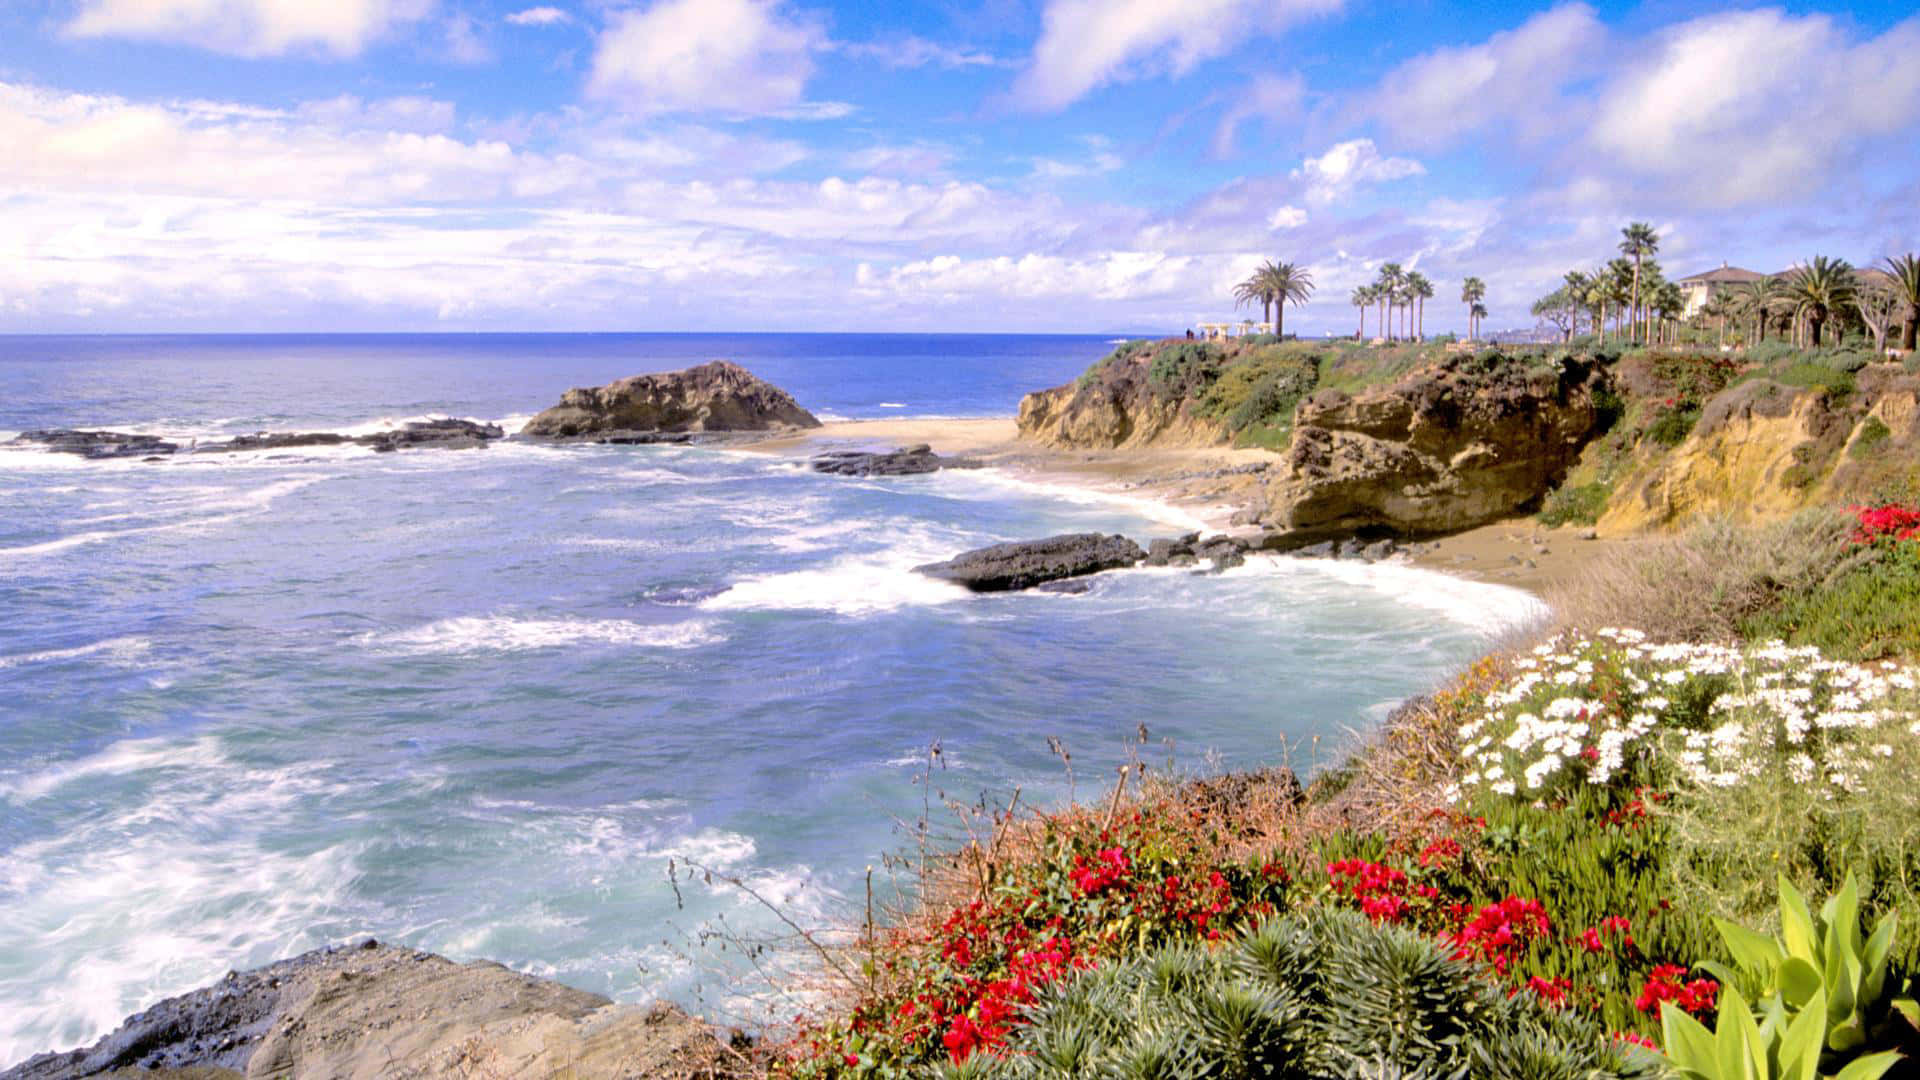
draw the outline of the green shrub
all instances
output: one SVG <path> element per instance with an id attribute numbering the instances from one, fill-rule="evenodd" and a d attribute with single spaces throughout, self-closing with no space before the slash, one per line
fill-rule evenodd
<path id="1" fill-rule="evenodd" d="M 1890 656 L 1920 656 L 1920 557 L 1920 543 L 1887 543 L 1858 549 L 1816 588 L 1797 590 L 1780 597 L 1779 602 L 1744 619 L 1742 631 L 1753 639 L 1781 638 L 1797 645 L 1812 645 L 1835 655 L 1857 659 L 1872 659 Z"/>
<path id="2" fill-rule="evenodd" d="M 1149 381 L 1166 395 L 1178 399 L 1196 396 L 1205 390 L 1219 377 L 1224 358 L 1222 350 L 1211 343 L 1195 342 L 1179 342 L 1161 349 L 1152 359 L 1149 369 Z"/>
<path id="3" fill-rule="evenodd" d="M 1422 936 L 1394 927 L 1377 927 L 1353 912 L 1317 912 L 1273 919 L 1228 949 L 1213 952 L 1177 946 L 1084 974 L 1044 992 L 1029 1013 L 1032 1022 L 1009 1037 L 1007 1054 L 940 1070 L 947 1077 L 1061 1078 L 1102 1076 L 1142 1078 L 1432 1076 L 1576 1078 L 1653 1077 L 1660 1071 L 1656 1057 L 1614 1040 L 1583 1015 L 1547 1007 L 1530 993 L 1509 996 Z"/>
<path id="4" fill-rule="evenodd" d="M 1611 493 L 1611 484 L 1599 481 L 1576 486 L 1562 486 L 1548 496 L 1537 520 L 1549 527 L 1558 527 L 1570 524 L 1593 525 L 1604 512 Z"/>
<path id="5" fill-rule="evenodd" d="M 1142 338 L 1123 342 L 1107 355 L 1089 366 L 1075 381 L 1076 389 L 1083 388 L 1098 378 L 1100 372 L 1111 365 L 1125 362 L 1146 351 L 1152 343 Z"/>
<path id="6" fill-rule="evenodd" d="M 1626 415 L 1630 406 L 1625 397 L 1609 386 L 1603 386 L 1593 394 L 1593 403 L 1595 414 L 1595 436 L 1603 435 L 1612 431 Z"/>
<path id="7" fill-rule="evenodd" d="M 1686 440 L 1701 416 L 1701 408 L 1696 407 L 1667 407 L 1659 410 L 1645 432 L 1647 438 L 1667 448 L 1676 447 Z"/>
<path id="8" fill-rule="evenodd" d="M 1810 388 L 1822 391 L 1835 400 L 1843 399 L 1855 391 L 1855 379 L 1850 372 L 1834 368 L 1818 362 L 1801 362 L 1790 365 L 1771 375 L 1773 379 L 1786 385 Z"/>
<path id="9" fill-rule="evenodd" d="M 1223 420 L 1229 429 L 1236 434 L 1258 425 L 1290 431 L 1293 411 L 1300 398 L 1313 391 L 1319 379 L 1319 359 L 1316 355 L 1278 349 L 1267 349 L 1225 369 L 1200 398 L 1200 413 Z"/>
<path id="10" fill-rule="evenodd" d="M 1884 445 L 1891 437 L 1891 431 L 1879 417 L 1870 415 L 1862 423 L 1849 451 L 1849 456 L 1858 459 L 1870 457 L 1884 449 Z"/>

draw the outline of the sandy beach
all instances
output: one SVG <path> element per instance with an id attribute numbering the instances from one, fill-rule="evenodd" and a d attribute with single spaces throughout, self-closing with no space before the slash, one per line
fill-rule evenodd
<path id="1" fill-rule="evenodd" d="M 829 422 L 820 428 L 747 445 L 744 449 L 766 453 L 808 454 L 832 447 L 890 448 L 925 443 L 941 455 L 972 458 L 1042 480 L 1154 499 L 1178 507 L 1220 532 L 1233 531 L 1230 520 L 1235 511 L 1254 503 L 1261 490 L 1259 474 L 1227 471 L 1250 465 L 1278 463 L 1280 455 L 1266 450 L 1217 447 L 1076 451 L 1055 450 L 1019 440 L 1013 417 L 968 419 L 888 419 Z M 1548 528 L 1529 517 L 1515 517 L 1449 536 L 1408 546 L 1412 565 L 1457 576 L 1516 587 L 1540 595 L 1587 572 L 1604 555 L 1634 541 L 1590 538 L 1580 527 Z"/>
<path id="2" fill-rule="evenodd" d="M 1228 470 L 1279 462 L 1281 456 L 1266 450 L 1219 447 L 1073 451 L 1053 449 L 1019 440 L 1013 417 L 989 418 L 832 421 L 819 428 L 747 445 L 742 449 L 767 453 L 808 454 L 831 448 L 889 449 L 925 443 L 942 456 L 969 458 L 1039 480 L 1149 498 L 1175 506 L 1219 531 L 1228 531 L 1233 512 L 1251 504 L 1259 489 L 1258 475 Z"/>

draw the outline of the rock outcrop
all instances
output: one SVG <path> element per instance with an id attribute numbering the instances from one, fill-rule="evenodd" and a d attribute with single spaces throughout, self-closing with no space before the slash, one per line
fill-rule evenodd
<path id="1" fill-rule="evenodd" d="M 446 449 L 482 448 L 506 434 L 499 426 L 457 418 L 409 422 L 395 429 L 359 436 L 329 433 L 263 432 L 183 445 L 177 439 L 169 440 L 156 436 L 93 430 L 54 429 L 22 432 L 10 445 L 39 445 L 52 452 L 75 454 L 92 460 L 131 457 L 159 459 L 185 451 L 196 454 L 278 450 L 320 446 L 359 445 L 379 452 L 428 447 Z"/>
<path id="2" fill-rule="evenodd" d="M 916 572 L 965 586 L 976 593 L 1030 589 L 1051 582 L 1136 565 L 1147 553 L 1125 536 L 1090 533 L 1057 536 L 1039 540 L 1000 544 L 964 553 L 948 561 L 915 567 Z"/>
<path id="3" fill-rule="evenodd" d="M 1223 445 L 1229 440 L 1226 428 L 1219 421 L 1197 415 L 1192 401 L 1155 384 L 1151 376 L 1150 351 L 1112 358 L 1075 382 L 1025 395 L 1020 402 L 1017 425 L 1020 439 L 1057 449 L 1091 450 L 1148 447 L 1193 447 Z"/>
<path id="4" fill-rule="evenodd" d="M 982 467 L 982 463 L 969 459 L 942 457 L 934 453 L 928 444 L 920 444 L 887 452 L 838 451 L 816 455 L 809 464 L 815 472 L 852 476 L 895 476 L 924 474 L 946 469 L 970 469 Z"/>
<path id="5" fill-rule="evenodd" d="M 656 432 L 675 433 L 753 431 L 819 427 L 821 423 L 786 392 L 730 362 L 716 361 L 679 371 L 628 377 L 598 388 L 576 388 L 565 391 L 559 404 L 536 415 L 523 429 L 521 434 L 548 437 L 571 437 L 603 432 Z"/>
<path id="6" fill-rule="evenodd" d="M 370 940 L 355 947 L 320 950 L 249 972 L 232 974 L 210 987 L 162 1002 L 127 1019 L 121 1028 L 86 1049 L 39 1055 L 0 1075 L 0 1080 L 61 1080 L 108 1075 L 274 1078 L 278 1080 L 396 1077 L 547 1076 L 606 1077 L 711 1077 L 728 1050 L 714 1030 L 671 1007 L 615 1006 L 606 998 L 482 962 L 462 965 L 426 952 L 379 945 Z"/>
<path id="7" fill-rule="evenodd" d="M 1266 522 L 1295 536 L 1422 535 L 1463 530 L 1505 517 L 1536 502 L 1559 482 L 1599 426 L 1594 397 L 1607 378 L 1598 361 L 1577 357 L 1533 363 L 1496 357 L 1458 356 L 1414 372 L 1391 385 L 1354 395 L 1334 390 L 1317 392 L 1299 405 L 1284 465 L 1270 474 Z"/>

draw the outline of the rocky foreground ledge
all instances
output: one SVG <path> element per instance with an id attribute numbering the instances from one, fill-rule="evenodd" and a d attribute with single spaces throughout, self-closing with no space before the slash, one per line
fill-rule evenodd
<path id="1" fill-rule="evenodd" d="M 632 1006 L 485 962 L 459 964 L 434 954 L 379 944 L 370 939 L 356 946 L 318 950 L 250 972 L 230 974 L 217 984 L 160 1003 L 127 1019 L 121 1028 L 84 1050 L 39 1055 L 1 1074 L 0 1080 L 60 1080 L 111 1075 L 170 1080 L 438 1077 L 535 1076 L 707 1078 L 722 1074 L 742 1036 L 715 1030 L 668 1005 Z"/>

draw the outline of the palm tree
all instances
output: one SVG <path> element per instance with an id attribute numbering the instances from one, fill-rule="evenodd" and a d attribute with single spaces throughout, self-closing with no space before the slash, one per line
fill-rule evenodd
<path id="1" fill-rule="evenodd" d="M 1633 324 L 1637 318 L 1637 313 L 1629 308 L 1635 301 L 1636 280 L 1638 272 L 1634 264 L 1623 258 L 1617 258 L 1609 262 L 1604 284 L 1615 315 L 1615 334 L 1632 339 Z"/>
<path id="2" fill-rule="evenodd" d="M 1765 342 L 1767 325 L 1783 299 L 1781 285 L 1777 278 L 1764 277 L 1747 284 L 1737 295 L 1735 301 L 1736 309 L 1742 314 L 1755 320 L 1756 328 L 1755 342 Z"/>
<path id="3" fill-rule="evenodd" d="M 1417 310 L 1414 335 L 1416 340 L 1424 340 L 1424 300 L 1436 296 L 1436 291 L 1431 281 L 1422 274 L 1416 271 L 1408 275 L 1408 287 L 1410 296 Z"/>
<path id="4" fill-rule="evenodd" d="M 1672 323 L 1671 329 L 1666 331 L 1677 337 L 1678 319 L 1685 309 L 1685 299 L 1677 285 L 1663 280 L 1649 294 L 1650 305 L 1658 312 L 1663 324 Z M 1724 317 L 1720 324 L 1721 345 L 1724 345 L 1725 326 Z"/>
<path id="5" fill-rule="evenodd" d="M 1578 312 L 1594 312 L 1595 280 L 1594 275 L 1575 270 L 1565 273 L 1563 287 L 1570 303 Z M 1594 315 L 1595 331 L 1600 332 L 1603 327 L 1599 315 Z M 1572 331 L 1570 327 L 1567 332 L 1570 341 Z"/>
<path id="6" fill-rule="evenodd" d="M 1236 308 L 1259 300 L 1263 305 L 1263 320 L 1267 319 L 1267 312 L 1270 308 L 1271 298 L 1267 292 L 1261 279 L 1260 270 L 1234 286 L 1233 295 Z"/>
<path id="7" fill-rule="evenodd" d="M 1473 302 L 1469 308 L 1469 313 L 1470 327 L 1477 327 L 1480 320 L 1484 319 L 1487 314 L 1487 310 L 1480 302 Z"/>
<path id="8" fill-rule="evenodd" d="M 1359 327 L 1357 332 L 1356 341 L 1365 341 L 1364 327 L 1367 310 L 1374 302 L 1373 290 L 1367 286 L 1361 286 L 1354 289 L 1349 302 L 1359 310 Z"/>
<path id="9" fill-rule="evenodd" d="M 1812 347 L 1820 347 L 1823 327 L 1828 318 L 1843 311 L 1852 301 L 1857 288 L 1853 268 L 1846 260 L 1816 256 L 1795 272 L 1788 286 L 1788 298 L 1793 301 L 1797 313 L 1806 318 Z"/>
<path id="10" fill-rule="evenodd" d="M 1622 239 L 1618 247 L 1622 254 L 1633 258 L 1632 310 L 1637 314 L 1640 310 L 1640 272 L 1643 257 L 1658 252 L 1659 238 L 1652 226 L 1643 222 L 1634 222 L 1622 229 Z"/>
<path id="11" fill-rule="evenodd" d="M 1884 261 L 1892 278 L 1892 288 L 1904 305 L 1904 323 L 1901 348 L 1910 352 L 1916 348 L 1916 338 L 1920 331 L 1920 256 L 1910 253 L 1897 258 L 1889 257 Z"/>
<path id="12" fill-rule="evenodd" d="M 1254 275 L 1265 295 L 1271 298 L 1273 306 L 1273 326 L 1276 337 L 1284 337 L 1283 319 L 1285 305 L 1303 306 L 1310 299 L 1315 287 L 1309 270 L 1291 262 L 1276 263 L 1269 261 Z"/>
<path id="13" fill-rule="evenodd" d="M 1477 319 L 1472 312 L 1486 296 L 1486 284 L 1476 276 L 1469 276 L 1463 282 L 1460 300 L 1469 307 L 1469 330 L 1470 340 L 1477 340 Z"/>
<path id="14" fill-rule="evenodd" d="M 1381 291 L 1389 313 L 1397 312 L 1402 296 L 1406 273 L 1399 263 L 1386 263 L 1379 269 L 1376 285 Z M 1385 335 L 1389 341 L 1397 339 L 1393 327 L 1389 327 Z"/>

